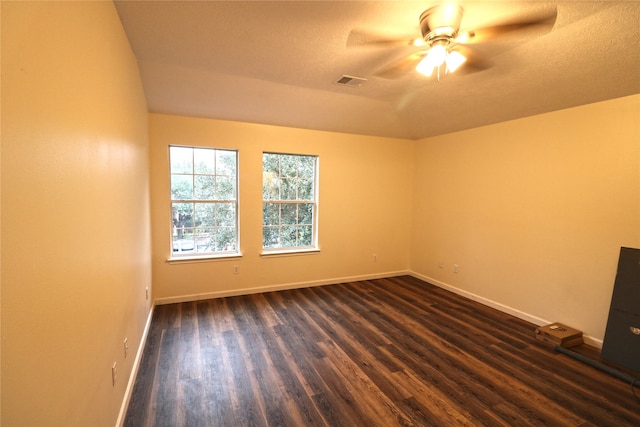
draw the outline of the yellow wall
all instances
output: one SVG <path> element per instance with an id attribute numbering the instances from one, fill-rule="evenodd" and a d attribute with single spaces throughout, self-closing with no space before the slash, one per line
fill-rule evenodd
<path id="1" fill-rule="evenodd" d="M 188 295 L 200 297 L 235 293 L 268 288 L 316 284 L 407 271 L 409 263 L 410 217 L 412 174 L 413 141 L 342 134 L 164 115 L 150 114 L 150 123 L 154 298 L 169 301 Z M 168 145 L 175 144 L 239 149 L 240 195 L 241 259 L 183 264 L 169 264 L 171 215 L 169 201 Z M 262 151 L 309 154 L 319 155 L 319 237 L 320 253 L 281 257 L 261 257 L 262 191 Z M 233 265 L 239 266 L 239 274 L 233 274 Z M 373 262 L 373 254 L 377 254 L 377 262 Z"/>
<path id="2" fill-rule="evenodd" d="M 415 171 L 411 269 L 421 276 L 544 321 L 561 321 L 578 328 L 597 340 L 603 339 L 615 275 L 620 246 L 640 247 L 640 95 L 628 97 L 422 140 L 417 146 Z M 459 265 L 459 273 L 452 273 L 454 263 Z"/>
<path id="3" fill-rule="evenodd" d="M 603 337 L 620 245 L 640 247 L 640 95 L 418 141 L 358 136 L 147 113 L 136 62 L 111 2 L 1 2 L 2 29 L 1 234 L 1 419 L 4 425 L 113 426 L 116 420 L 151 305 L 144 293 L 154 277 L 154 297 L 162 302 L 379 276 L 406 271 L 538 320 L 565 321 L 599 340 Z M 170 227 L 168 144 L 240 149 L 241 259 L 168 264 Z M 320 254 L 261 258 L 261 155 L 264 150 L 320 155 Z M 119 381 L 111 386 L 111 364 L 118 363 Z M 129 338 L 130 357 L 123 357 L 123 338 Z M 457 275 L 451 271 L 454 262 L 460 266 Z"/>
<path id="4" fill-rule="evenodd" d="M 2 423 L 6 426 L 114 426 L 151 305 L 145 298 L 145 286 L 151 286 L 147 111 L 136 62 L 112 2 L 2 2 L 2 235 Z M 111 383 L 111 365 L 116 361 L 120 377 L 114 388 Z M 124 359 L 123 338 L 129 337 L 130 356 Z"/>

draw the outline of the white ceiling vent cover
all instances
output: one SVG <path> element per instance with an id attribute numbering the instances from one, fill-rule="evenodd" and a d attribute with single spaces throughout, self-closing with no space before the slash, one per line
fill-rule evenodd
<path id="1" fill-rule="evenodd" d="M 362 85 L 363 83 L 367 81 L 367 79 L 365 78 L 346 75 L 343 75 L 340 79 L 336 81 L 336 83 L 343 86 L 358 87 Z"/>

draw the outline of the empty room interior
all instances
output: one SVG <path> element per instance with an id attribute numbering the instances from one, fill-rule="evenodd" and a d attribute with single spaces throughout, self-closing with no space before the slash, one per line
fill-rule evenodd
<path id="1" fill-rule="evenodd" d="M 545 1 L 252 2 L 238 1 L 1 1 L 1 269 L 0 426 L 227 425 L 639 425 L 640 367 L 640 276 L 637 255 L 640 244 L 640 3 L 628 1 L 549 2 Z M 557 322 L 580 332 L 579 360 L 536 336 L 536 330 Z M 627 320 L 622 336 L 614 330 L 614 296 L 622 279 L 623 253 L 632 257 L 626 296 L 618 296 Z"/>

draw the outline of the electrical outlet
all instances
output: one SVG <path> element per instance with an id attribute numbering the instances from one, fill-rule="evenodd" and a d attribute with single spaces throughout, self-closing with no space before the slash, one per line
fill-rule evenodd
<path id="1" fill-rule="evenodd" d="M 125 338 L 124 341 L 124 357 L 126 358 L 128 355 L 128 349 L 129 351 L 128 342 L 128 338 Z"/>
<path id="2" fill-rule="evenodd" d="M 377 254 L 373 254 L 372 259 L 373 262 L 377 262 Z"/>
<path id="3" fill-rule="evenodd" d="M 234 265 L 233 268 L 233 274 L 239 274 L 239 267 L 238 265 Z"/>
<path id="4" fill-rule="evenodd" d="M 145 287 L 145 290 L 146 300 L 150 299 L 149 298 L 149 287 L 147 287 L 149 286 Z"/>
<path id="5" fill-rule="evenodd" d="M 453 268 L 453 272 L 456 273 L 460 272 L 459 271 L 459 266 L 456 264 L 454 264 Z"/>
<path id="6" fill-rule="evenodd" d="M 444 262 L 442 261 L 440 261 L 438 265 L 438 266 L 440 269 L 444 268 Z"/>
<path id="7" fill-rule="evenodd" d="M 114 362 L 112 366 L 112 385 L 115 386 L 117 379 L 117 362 Z"/>

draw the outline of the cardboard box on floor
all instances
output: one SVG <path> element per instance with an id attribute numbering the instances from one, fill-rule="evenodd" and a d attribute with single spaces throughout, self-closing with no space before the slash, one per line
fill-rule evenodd
<path id="1" fill-rule="evenodd" d="M 572 347 L 583 343 L 583 335 L 581 331 L 569 327 L 560 323 L 556 322 L 554 323 L 536 328 L 535 333 L 538 340 L 552 346 Z"/>

